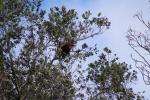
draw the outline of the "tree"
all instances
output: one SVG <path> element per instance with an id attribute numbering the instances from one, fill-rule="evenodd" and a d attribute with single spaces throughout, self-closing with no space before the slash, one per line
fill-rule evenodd
<path id="1" fill-rule="evenodd" d="M 128 66 L 125 62 L 121 63 L 118 62 L 118 56 L 117 58 L 115 54 L 114 57 L 112 57 L 111 52 L 112 51 L 107 48 L 105 48 L 103 54 L 102 52 L 98 59 L 99 60 L 94 61 L 94 62 L 89 64 L 88 71 L 87 80 L 89 84 L 89 87 L 87 88 L 87 92 L 89 95 L 90 100 L 127 100 L 141 100 L 145 97 L 139 95 L 139 94 L 134 93 L 132 88 L 129 85 L 137 79 L 137 75 L 136 77 L 137 72 L 135 70 L 131 70 L 131 66 Z M 93 86 L 90 86 L 91 85 Z M 90 87 L 92 88 L 89 88 Z"/>
<path id="2" fill-rule="evenodd" d="M 76 83 L 74 82 L 71 70 L 73 65 L 76 61 L 83 61 L 90 56 L 93 55 L 96 50 L 95 48 L 90 47 L 84 42 L 81 48 L 76 46 L 80 41 L 85 40 L 89 38 L 104 32 L 111 25 L 107 18 L 101 16 L 100 12 L 97 17 L 91 17 L 90 11 L 85 12 L 82 16 L 80 21 L 78 18 L 77 13 L 74 9 L 68 10 L 63 6 L 62 8 L 55 7 L 50 9 L 49 17 L 48 20 L 43 19 L 46 12 L 41 9 L 40 10 L 41 0 L 2 0 L 0 11 L 1 11 L 0 18 L 0 80 L 0 98 L 6 100 L 43 100 L 56 99 L 69 100 L 74 98 L 76 94 L 76 90 L 74 84 Z M 70 47 L 66 55 L 64 57 L 64 52 L 62 48 L 66 43 L 73 43 L 74 47 Z"/>
<path id="3" fill-rule="evenodd" d="M 57 99 L 62 98 L 65 100 L 66 98 L 69 99 L 73 97 L 74 93 L 74 89 L 72 85 L 73 84 L 67 76 L 67 75 L 62 74 L 62 72 L 56 68 L 52 67 L 52 65 L 46 60 L 48 60 L 44 55 L 44 51 L 47 47 L 44 44 L 44 38 L 43 40 L 44 35 L 41 29 L 40 29 L 42 25 L 45 11 L 41 10 L 40 11 L 40 7 L 41 1 L 39 0 L 3 0 L 1 5 L 2 5 L 1 15 L 0 26 L 0 80 L 0 98 L 6 100 L 26 100 L 26 99 L 30 100 L 53 99 Z M 61 87 L 61 89 L 57 89 L 57 87 Z"/>
<path id="4" fill-rule="evenodd" d="M 0 3 L 0 67 L 0 99 L 9 100 L 71 100 L 79 98 L 80 99 L 86 98 L 87 94 L 85 93 L 87 92 L 81 93 L 79 92 L 91 87 L 86 85 L 85 74 L 83 68 L 82 62 L 84 62 L 90 57 L 99 53 L 96 47 L 91 47 L 84 41 L 87 39 L 100 34 L 109 28 L 110 23 L 106 17 L 102 17 L 101 12 L 95 17 L 92 16 L 90 11 L 87 11 L 79 17 L 75 9 L 68 10 L 63 6 L 60 8 L 57 7 L 51 8 L 48 17 L 48 19 L 44 19 L 46 11 L 43 11 L 40 7 L 42 0 L 1 0 Z M 95 73 L 89 73 L 89 77 L 86 79 L 90 79 L 90 75 L 99 74 L 94 72 Z M 116 66 L 123 66 L 117 63 L 112 63 Z M 119 91 L 115 94 L 120 96 Z M 116 92 L 116 87 L 112 90 Z M 96 95 L 91 94 L 92 97 Z M 77 45 L 81 43 L 81 46 Z M 94 84 L 97 86 L 97 83 Z M 90 72 L 90 68 L 88 71 Z"/>
<path id="5" fill-rule="evenodd" d="M 145 26 L 146 30 L 145 32 L 137 32 L 136 30 L 132 29 L 129 30 L 128 33 L 127 37 L 129 46 L 134 50 L 137 55 L 135 56 L 137 57 L 134 57 L 132 56 L 133 61 L 134 59 L 135 65 L 139 70 L 141 73 L 143 77 L 143 79 L 145 83 L 145 84 L 150 85 L 150 64 L 149 59 L 150 55 L 149 57 L 150 51 L 150 39 L 149 35 L 150 36 L 149 32 L 150 28 L 150 23 L 145 21 L 144 20 L 141 14 L 137 14 L 135 15 L 138 20 Z"/>

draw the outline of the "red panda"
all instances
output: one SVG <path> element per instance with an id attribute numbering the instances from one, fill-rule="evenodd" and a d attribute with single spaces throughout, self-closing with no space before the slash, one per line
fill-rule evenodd
<path id="1" fill-rule="evenodd" d="M 61 46 L 61 53 L 63 57 L 69 54 L 70 52 L 70 51 L 74 45 L 74 44 L 70 42 L 68 43 L 67 43 Z"/>

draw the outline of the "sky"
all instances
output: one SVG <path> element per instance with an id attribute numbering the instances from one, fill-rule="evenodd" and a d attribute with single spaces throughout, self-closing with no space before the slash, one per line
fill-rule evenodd
<path id="1" fill-rule="evenodd" d="M 91 45 L 96 43 L 98 44 L 98 48 L 101 50 L 106 46 L 112 50 L 112 52 L 117 54 L 117 55 L 120 59 L 120 61 L 124 61 L 130 64 L 134 67 L 134 63 L 131 59 L 131 54 L 134 53 L 132 49 L 129 47 L 128 42 L 126 37 L 128 29 L 131 28 L 135 29 L 138 31 L 144 31 L 144 26 L 139 22 L 137 18 L 134 17 L 135 14 L 139 13 L 143 13 L 144 19 L 146 20 L 150 19 L 150 3 L 147 1 L 149 0 L 44 0 L 42 6 L 45 10 L 49 11 L 49 8 L 56 6 L 60 7 L 64 5 L 65 6 L 68 8 L 72 8 L 77 10 L 78 14 L 84 13 L 82 12 L 89 10 L 95 15 L 99 12 L 101 12 L 103 16 L 106 16 L 109 20 L 111 22 L 111 26 L 109 30 L 108 30 L 103 34 L 96 37 L 93 38 L 95 39 L 92 39 Z M 143 82 L 142 79 L 140 79 L 134 85 L 134 89 L 137 91 L 147 90 L 146 91 L 145 95 L 147 98 L 150 97 L 150 86 L 146 86 Z M 139 73 L 139 78 L 143 78 L 140 75 Z"/>

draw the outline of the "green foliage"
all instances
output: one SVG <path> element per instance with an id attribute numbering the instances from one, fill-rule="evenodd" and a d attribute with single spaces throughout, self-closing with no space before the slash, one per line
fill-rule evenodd
<path id="1" fill-rule="evenodd" d="M 74 9 L 67 10 L 64 6 L 60 8 L 56 7 L 50 9 L 49 17 L 46 21 L 44 18 L 46 12 L 41 9 L 40 10 L 41 0 L 3 0 L 3 10 L 1 14 L 2 20 L 0 24 L 0 99 L 5 100 L 66 100 L 81 99 L 86 98 L 85 93 L 80 93 L 80 91 L 84 91 L 85 88 L 91 88 L 86 85 L 86 80 L 85 78 L 87 71 L 83 70 L 83 66 L 82 63 L 86 61 L 90 57 L 98 53 L 97 47 L 90 47 L 87 43 L 83 41 L 82 45 L 80 41 L 85 40 L 99 34 L 103 32 L 110 27 L 110 23 L 106 17 L 102 17 L 100 12 L 96 17 L 92 17 L 91 11 L 84 12 L 80 19 L 77 13 Z M 96 87 L 109 86 L 104 92 L 109 94 L 113 92 L 117 95 L 122 95 L 120 94 L 124 89 L 122 83 L 136 79 L 136 73 L 129 74 L 126 63 L 117 63 L 117 57 L 111 61 L 106 60 L 106 55 L 100 56 L 100 60 L 90 64 L 88 71 L 88 80 L 94 82 Z M 73 47 L 68 50 L 69 53 L 65 57 L 61 56 L 61 47 L 67 43 L 73 43 Z M 106 53 L 111 53 L 110 49 L 105 48 Z M 96 94 L 90 95 L 87 92 L 87 95 L 94 97 L 98 92 L 94 93 Z M 130 91 L 126 93 L 129 93 L 133 96 L 132 92 Z M 109 82 L 106 81 L 111 81 L 111 85 Z M 116 87 L 117 84 L 120 87 Z M 81 46 L 78 46 L 79 43 Z"/>
<path id="2" fill-rule="evenodd" d="M 143 99 L 142 95 L 141 97 L 133 92 L 132 88 L 128 87 L 131 83 L 137 79 L 137 75 L 136 77 L 137 72 L 134 69 L 132 72 L 131 67 L 132 66 L 128 66 L 125 62 L 121 63 L 118 63 L 118 58 L 114 56 L 113 58 L 109 57 L 111 56 L 111 52 L 108 48 L 104 48 L 105 53 L 102 53 L 99 57 L 99 59 L 94 62 L 89 64 L 88 72 L 87 81 L 89 81 L 95 84 L 95 86 L 93 89 L 92 87 L 87 89 L 87 91 L 89 94 L 90 95 L 91 93 L 91 97 L 89 98 L 96 100 L 103 99 L 108 100 L 117 98 L 115 99 L 120 100 L 131 100 L 135 99 L 139 98 L 137 99 Z"/>
<path id="3" fill-rule="evenodd" d="M 3 0 L 0 0 L 0 14 L 3 8 Z"/>
<path id="4" fill-rule="evenodd" d="M 62 45 L 62 42 L 65 43 L 69 41 L 74 41 L 75 43 L 80 40 L 85 39 L 98 34 L 99 33 L 100 33 L 110 26 L 110 23 L 107 18 L 103 17 L 100 16 L 91 18 L 91 14 L 90 11 L 84 13 L 82 16 L 83 19 L 79 20 L 77 13 L 74 9 L 68 10 L 63 6 L 62 8 L 55 7 L 50 9 L 49 17 L 49 21 L 45 21 L 44 26 L 45 24 L 47 35 L 51 40 L 53 42 L 57 45 Z M 94 31 L 93 28 L 94 27 L 98 26 L 97 27 L 98 31 Z M 103 30 L 100 28 L 104 28 Z"/>
<path id="5" fill-rule="evenodd" d="M 0 85 L 0 99 L 14 100 L 18 99 L 25 100 L 23 99 L 34 100 L 46 100 L 53 99 L 51 100 L 58 99 L 69 100 L 75 98 L 75 92 L 74 82 L 71 75 L 71 71 L 69 71 L 75 60 L 79 59 L 83 60 L 84 55 L 84 59 L 90 55 L 86 56 L 88 49 L 89 49 L 87 45 L 83 45 L 80 50 L 80 48 L 75 48 L 80 52 L 72 52 L 73 57 L 69 55 L 64 59 L 58 57 L 58 52 L 60 48 L 64 43 L 72 41 L 73 45 L 80 41 L 91 37 L 91 36 L 99 34 L 102 29 L 98 28 L 99 30 L 98 34 L 90 33 L 93 25 L 95 26 L 101 26 L 96 22 L 102 17 L 96 18 L 95 16 L 95 20 L 87 18 L 82 21 L 78 20 L 77 12 L 74 9 L 68 10 L 63 6 L 62 8 L 55 7 L 50 9 L 49 18 L 48 20 L 44 20 L 44 16 L 46 12 L 40 9 L 41 1 L 42 0 L 3 0 L 0 5 L 3 6 L 3 10 L 1 11 L 0 36 L 0 80 L 1 78 Z M 109 25 L 100 24 L 105 30 L 106 25 L 108 27 Z M 82 51 L 83 48 L 86 51 Z M 94 50 L 90 52 L 91 54 Z"/>

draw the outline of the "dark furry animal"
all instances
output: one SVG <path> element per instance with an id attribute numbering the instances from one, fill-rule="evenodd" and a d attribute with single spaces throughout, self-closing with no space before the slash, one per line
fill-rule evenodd
<path id="1" fill-rule="evenodd" d="M 63 57 L 64 57 L 70 53 L 70 51 L 74 45 L 74 44 L 70 42 L 71 43 L 67 43 L 61 46 L 61 53 Z"/>

